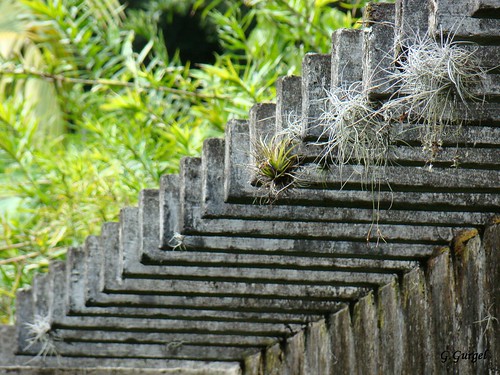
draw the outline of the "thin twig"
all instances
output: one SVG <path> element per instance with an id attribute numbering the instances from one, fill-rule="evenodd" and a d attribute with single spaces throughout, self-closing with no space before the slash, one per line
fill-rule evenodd
<path id="1" fill-rule="evenodd" d="M 42 254 L 40 253 L 42 252 L 35 252 L 24 255 L 15 257 L 3 260 L 0 260 L 0 265 L 3 265 L 13 263 L 17 263 L 24 260 L 36 257 Z"/>
<path id="2" fill-rule="evenodd" d="M 219 99 L 223 100 L 228 99 L 228 97 L 216 95 L 207 95 L 196 92 L 173 88 L 165 86 L 157 86 L 149 84 L 139 84 L 132 82 L 126 82 L 117 80 L 100 78 L 101 79 L 90 79 L 70 77 L 59 74 L 50 74 L 50 73 L 33 70 L 17 70 L 4 70 L 0 69 L 0 75 L 7 75 L 26 78 L 27 77 L 43 79 L 50 82 L 75 84 L 96 85 L 133 88 L 137 88 L 145 90 L 156 90 L 170 93 L 181 96 L 197 97 L 203 99 Z"/>
<path id="3" fill-rule="evenodd" d="M 3 251 L 8 250 L 21 248 L 23 247 L 31 244 L 31 242 L 21 242 L 23 243 L 19 243 L 8 245 L 1 247 L 0 246 L 0 251 Z"/>

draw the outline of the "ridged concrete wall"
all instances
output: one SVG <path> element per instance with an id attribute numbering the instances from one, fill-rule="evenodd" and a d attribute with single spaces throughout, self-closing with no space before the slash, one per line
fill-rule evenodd
<path id="1" fill-rule="evenodd" d="M 482 236 L 473 231 L 464 233 L 457 238 L 453 246 L 437 249 L 436 254 L 419 267 L 403 275 L 366 296 L 317 322 L 311 323 L 301 332 L 245 360 L 244 375 L 281 374 L 294 375 L 313 374 L 495 374 L 499 372 L 498 362 L 500 332 L 496 318 L 500 312 L 497 301 L 500 297 L 498 282 L 500 275 L 500 225 L 496 224 L 488 227 Z"/>

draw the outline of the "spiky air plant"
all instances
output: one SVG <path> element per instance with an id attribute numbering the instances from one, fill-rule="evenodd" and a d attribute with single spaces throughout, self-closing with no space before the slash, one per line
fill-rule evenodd
<path id="1" fill-rule="evenodd" d="M 50 317 L 41 316 L 37 314 L 34 319 L 33 323 L 26 323 L 30 337 L 27 340 L 28 344 L 25 349 L 29 349 L 31 347 L 35 345 L 40 345 L 39 351 L 33 359 L 40 357 L 44 358 L 48 355 L 51 356 L 56 355 L 57 357 L 58 354 L 55 343 L 57 341 L 61 339 L 52 331 Z"/>
<path id="2" fill-rule="evenodd" d="M 186 250 L 186 247 L 184 243 L 185 236 L 178 232 L 175 232 L 171 238 L 168 243 L 168 245 L 172 247 L 172 251 L 179 250 Z"/>
<path id="3" fill-rule="evenodd" d="M 424 150 L 430 153 L 431 159 L 435 157 L 443 143 L 443 137 L 450 128 L 455 134 L 459 134 L 460 128 L 470 109 L 468 103 L 482 99 L 473 93 L 480 91 L 476 88 L 481 85 L 482 79 L 485 74 L 475 53 L 474 48 L 465 48 L 465 42 L 453 42 L 452 36 L 446 37 L 442 36 L 435 38 L 429 36 L 421 37 L 403 47 L 403 52 L 397 62 L 399 68 L 391 73 L 394 80 L 399 87 L 396 97 L 392 98 L 384 105 L 383 109 L 387 116 L 394 118 L 400 116 L 407 117 L 418 122 L 421 130 L 421 140 Z M 447 125 L 456 125 L 451 128 Z"/>
<path id="4" fill-rule="evenodd" d="M 301 158 L 296 152 L 297 148 L 297 144 L 292 138 L 285 136 L 274 136 L 269 141 L 260 139 L 253 144 L 253 153 L 255 164 L 253 167 L 255 174 L 256 184 L 262 188 L 267 192 L 267 203 L 273 203 L 282 194 L 297 184 L 297 171 L 301 164 Z"/>
<path id="5" fill-rule="evenodd" d="M 323 134 L 318 143 L 323 146 L 323 151 L 320 157 L 322 163 L 330 163 L 336 165 L 339 169 L 342 180 L 346 183 L 353 175 L 343 176 L 344 165 L 353 165 L 353 170 L 361 175 L 361 182 L 364 186 L 376 184 L 383 176 L 388 159 L 389 143 L 389 126 L 363 92 L 350 88 L 335 88 L 328 92 L 327 105 L 320 118 L 323 129 Z"/>

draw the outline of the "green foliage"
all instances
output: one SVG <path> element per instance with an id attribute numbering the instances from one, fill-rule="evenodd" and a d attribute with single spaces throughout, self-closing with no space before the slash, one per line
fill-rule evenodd
<path id="1" fill-rule="evenodd" d="M 229 117 L 246 117 L 249 107 L 257 101 L 269 101 L 275 96 L 274 84 L 279 75 L 299 74 L 302 56 L 308 51 L 329 52 L 331 32 L 336 28 L 354 26 L 356 10 L 365 3 L 343 4 L 345 11 L 340 10 L 341 3 L 333 1 L 285 0 L 265 1 L 189 1 L 159 0 L 142 10 L 127 13 L 117 0 L 3 0 L 0 8 L 0 322 L 9 322 L 13 320 L 15 292 L 19 287 L 30 283 L 35 271 L 45 271 L 49 260 L 62 257 L 67 247 L 81 244 L 88 234 L 98 234 L 101 222 L 116 220 L 120 207 L 135 204 L 140 188 L 157 186 L 161 174 L 176 173 L 181 156 L 199 154 L 203 139 L 210 136 L 220 136 Z M 165 48 L 167 36 L 159 32 L 158 11 L 188 4 L 193 11 L 200 11 L 202 19 L 213 27 L 224 51 L 215 57 L 215 63 L 191 67 L 180 62 L 179 53 Z M 138 51 L 136 34 L 147 40 Z"/>
<path id="2" fill-rule="evenodd" d="M 328 6 L 333 1 L 308 1 L 304 0 L 286 1 L 282 0 L 270 1 L 253 0 L 244 2 L 250 9 L 244 13 L 239 3 L 223 12 L 215 8 L 207 14 L 217 26 L 220 41 L 224 49 L 224 54 L 218 56 L 214 65 L 202 65 L 200 69 L 193 71 L 193 76 L 201 82 L 203 92 L 216 94 L 218 98 L 212 99 L 209 107 L 201 108 L 192 108 L 204 116 L 211 116 L 212 123 L 221 128 L 225 125 L 229 116 L 246 117 L 248 109 L 254 103 L 272 100 L 275 96 L 274 83 L 280 75 L 300 74 L 302 58 L 306 52 L 326 53 L 330 51 L 331 33 L 336 29 L 344 27 L 352 27 L 356 21 L 349 12 L 344 12 Z M 220 111 L 210 112 L 216 107 Z"/>

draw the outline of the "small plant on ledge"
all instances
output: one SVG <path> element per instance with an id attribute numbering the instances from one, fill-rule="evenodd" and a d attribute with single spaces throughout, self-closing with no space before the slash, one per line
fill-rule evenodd
<path id="1" fill-rule="evenodd" d="M 268 141 L 265 139 L 259 139 L 253 146 L 253 158 L 255 162 L 253 166 L 255 179 L 255 184 L 263 189 L 267 192 L 267 203 L 273 203 L 282 194 L 293 187 L 298 183 L 298 169 L 301 165 L 302 159 L 297 153 L 297 143 L 290 137 L 284 137 L 274 136 Z"/>

